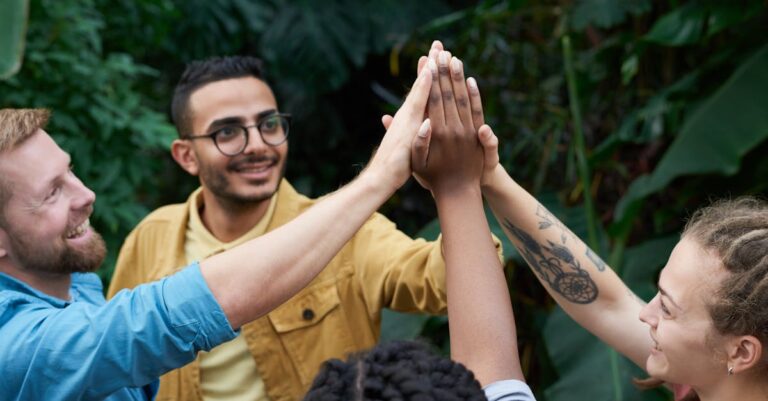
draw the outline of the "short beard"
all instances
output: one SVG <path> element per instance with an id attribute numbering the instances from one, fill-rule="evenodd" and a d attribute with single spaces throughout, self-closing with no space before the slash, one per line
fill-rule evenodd
<path id="1" fill-rule="evenodd" d="M 106 255 L 106 246 L 101 235 L 93 230 L 91 239 L 83 248 L 48 246 L 42 247 L 27 239 L 22 236 L 9 232 L 11 248 L 15 251 L 14 255 L 21 267 L 25 270 L 57 274 L 82 273 L 94 272 L 100 267 Z"/>
<path id="2" fill-rule="evenodd" d="M 247 209 L 259 203 L 269 199 L 276 193 L 284 176 L 287 163 L 283 163 L 280 171 L 275 189 L 266 193 L 262 193 L 251 196 L 245 196 L 235 193 L 230 190 L 231 185 L 227 177 L 216 169 L 206 165 L 201 165 L 199 173 L 202 181 L 206 183 L 206 188 L 221 202 L 226 204 L 230 207 L 236 209 Z M 263 158 L 255 157 L 251 157 L 256 161 L 260 160 Z"/>

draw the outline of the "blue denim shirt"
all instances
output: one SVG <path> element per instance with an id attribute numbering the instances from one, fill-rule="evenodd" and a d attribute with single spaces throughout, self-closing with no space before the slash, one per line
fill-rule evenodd
<path id="1" fill-rule="evenodd" d="M 207 350 L 236 336 L 201 275 L 199 265 L 195 263 L 178 273 L 161 280 L 122 291 L 107 303 L 104 299 L 100 279 L 94 274 L 73 274 L 69 302 L 49 296 L 7 275 L 0 273 L 0 400 L 145 400 L 153 398 L 158 376 L 193 360 L 198 351 Z"/>

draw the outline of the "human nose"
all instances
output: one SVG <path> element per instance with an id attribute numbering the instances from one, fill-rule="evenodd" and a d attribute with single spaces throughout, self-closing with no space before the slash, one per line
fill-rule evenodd
<path id="1" fill-rule="evenodd" d="M 253 126 L 244 127 L 246 131 L 245 133 L 246 137 L 246 145 L 242 153 L 253 153 L 262 152 L 269 147 L 267 143 L 263 140 L 258 125 L 251 125 Z"/>
<path id="2" fill-rule="evenodd" d="M 658 292 L 655 297 L 647 304 L 642 308 L 639 315 L 639 319 L 653 328 L 657 327 L 658 321 L 658 313 L 657 313 L 660 294 Z"/>
<path id="3" fill-rule="evenodd" d="M 95 193 L 86 186 L 84 184 L 78 177 L 73 174 L 71 176 L 70 191 L 72 200 L 72 209 L 80 209 L 90 207 L 95 201 Z"/>

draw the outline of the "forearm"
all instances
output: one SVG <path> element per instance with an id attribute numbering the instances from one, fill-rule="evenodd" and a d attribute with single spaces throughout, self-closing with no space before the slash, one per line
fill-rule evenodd
<path id="1" fill-rule="evenodd" d="M 382 184 L 383 179 L 375 173 L 366 170 L 356 180 L 324 199 L 289 223 L 267 234 L 242 245 L 228 252 L 217 255 L 200 263 L 202 272 L 211 290 L 233 327 L 238 327 L 263 315 L 288 299 L 312 280 L 370 216 L 394 191 L 391 185 Z"/>
<path id="2" fill-rule="evenodd" d="M 550 294 L 565 311 L 577 322 L 641 366 L 643 366 L 650 344 L 646 331 L 638 318 L 639 312 L 644 304 L 600 258 L 531 195 L 521 187 L 499 165 L 494 172 L 493 177 L 483 188 L 483 193 L 505 232 Z"/>
<path id="3" fill-rule="evenodd" d="M 514 318 L 506 282 L 483 210 L 481 194 L 479 187 L 446 196 L 435 195 L 441 229 L 443 234 L 448 296 L 448 310 L 452 358 L 464 364 L 475 373 L 482 385 L 505 379 L 523 380 L 518 353 Z"/>

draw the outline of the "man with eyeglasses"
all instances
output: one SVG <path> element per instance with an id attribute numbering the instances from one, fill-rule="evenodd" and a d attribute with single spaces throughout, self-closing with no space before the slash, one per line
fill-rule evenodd
<path id="1" fill-rule="evenodd" d="M 184 170 L 200 179 L 201 187 L 192 193 L 185 204 L 165 206 L 152 213 L 130 234 L 121 250 L 109 294 L 169 275 L 188 263 L 225 250 L 270 231 L 292 220 L 317 201 L 299 194 L 284 178 L 291 116 L 280 112 L 271 89 L 264 79 L 257 58 L 237 56 L 199 61 L 189 65 L 176 88 L 172 103 L 172 116 L 180 136 L 172 145 L 172 156 Z M 199 355 L 196 361 L 181 369 L 166 374 L 161 380 L 159 400 L 300 400 L 323 361 L 375 346 L 379 336 L 382 307 L 407 312 L 446 313 L 445 271 L 440 242 L 414 240 L 397 230 L 394 224 L 381 215 L 374 214 L 307 288 L 261 319 L 243 326 L 241 333 L 235 340 Z"/>

